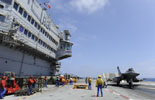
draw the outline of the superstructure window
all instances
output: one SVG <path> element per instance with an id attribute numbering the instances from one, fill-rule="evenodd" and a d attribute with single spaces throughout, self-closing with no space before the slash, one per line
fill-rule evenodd
<path id="1" fill-rule="evenodd" d="M 31 16 L 28 15 L 28 19 L 27 19 L 30 23 L 31 19 Z"/>
<path id="2" fill-rule="evenodd" d="M 12 4 L 12 0 L 0 0 L 1 1 L 10 5 Z"/>
<path id="3" fill-rule="evenodd" d="M 51 36 L 49 36 L 49 40 L 51 41 Z"/>
<path id="4" fill-rule="evenodd" d="M 35 24 L 36 29 L 38 25 L 36 21 Z"/>
<path id="5" fill-rule="evenodd" d="M 65 44 L 66 50 L 71 50 L 71 48 L 70 44 L 66 44 L 66 46 Z"/>
<path id="6" fill-rule="evenodd" d="M 43 30 L 43 35 L 45 32 L 45 30 Z"/>
<path id="7" fill-rule="evenodd" d="M 25 28 L 24 33 L 26 36 L 28 32 Z"/>
<path id="8" fill-rule="evenodd" d="M 43 41 L 43 45 L 45 48 L 45 43 Z"/>
<path id="9" fill-rule="evenodd" d="M 40 42 L 41 46 L 43 43 L 41 39 Z"/>
<path id="10" fill-rule="evenodd" d="M 23 16 L 25 19 L 27 16 L 27 12 L 25 10 Z"/>
<path id="11" fill-rule="evenodd" d="M 34 24 L 34 19 L 32 17 L 31 24 Z"/>
<path id="12" fill-rule="evenodd" d="M 52 42 L 52 37 L 50 35 L 50 39 Z"/>
<path id="13" fill-rule="evenodd" d="M 40 43 L 40 38 L 38 41 L 39 45 Z"/>
<path id="14" fill-rule="evenodd" d="M 30 31 L 28 34 L 28 37 L 32 37 L 30 36 L 32 35 Z"/>
<path id="15" fill-rule="evenodd" d="M 62 50 L 64 47 L 64 45 L 62 43 L 60 47 Z"/>
<path id="16" fill-rule="evenodd" d="M 41 44 L 41 40 L 39 39 L 38 43 Z"/>
<path id="17" fill-rule="evenodd" d="M 47 36 L 47 32 L 45 32 L 45 36 Z"/>
<path id="18" fill-rule="evenodd" d="M 24 28 L 21 26 L 20 25 L 19 31 L 22 32 L 23 32 Z"/>
<path id="19" fill-rule="evenodd" d="M 35 36 L 34 37 L 33 33 L 31 38 L 34 40 Z"/>
<path id="20" fill-rule="evenodd" d="M 52 48 L 51 47 L 51 51 L 55 53 L 57 52 Z"/>
<path id="21" fill-rule="evenodd" d="M 17 10 L 19 6 L 15 1 L 13 6 L 15 10 Z M 4 0 L 4 1 L 5 1 L 6 0 Z"/>
<path id="22" fill-rule="evenodd" d="M 51 36 L 51 41 L 54 42 L 54 40 Z"/>
<path id="23" fill-rule="evenodd" d="M 48 32 L 46 36 L 48 39 Z"/>
<path id="24" fill-rule="evenodd" d="M 20 7 L 18 12 L 22 15 L 23 11 L 23 8 Z"/>
<path id="25" fill-rule="evenodd" d="M 38 41 L 38 37 L 35 37 L 35 41 Z"/>
<path id="26" fill-rule="evenodd" d="M 53 38 L 53 42 L 57 45 L 58 45 L 58 41 L 57 43 Z"/>
<path id="27" fill-rule="evenodd" d="M 5 20 L 5 16 L 1 15 L 0 16 L 0 22 L 4 22 Z"/>
<path id="28" fill-rule="evenodd" d="M 43 29 L 41 28 L 40 30 L 42 34 L 43 30 Z"/>
<path id="29" fill-rule="evenodd" d="M 45 46 L 47 49 L 47 44 L 45 42 Z"/>
<path id="30" fill-rule="evenodd" d="M 38 25 L 38 31 L 40 29 L 40 25 Z"/>

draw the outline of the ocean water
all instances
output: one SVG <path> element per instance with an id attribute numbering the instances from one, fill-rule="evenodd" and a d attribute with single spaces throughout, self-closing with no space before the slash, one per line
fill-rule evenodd
<path id="1" fill-rule="evenodd" d="M 155 78 L 145 78 L 144 81 L 150 81 L 155 82 Z"/>

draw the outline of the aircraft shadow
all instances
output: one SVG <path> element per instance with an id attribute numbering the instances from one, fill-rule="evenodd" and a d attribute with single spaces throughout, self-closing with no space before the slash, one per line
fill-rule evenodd
<path id="1" fill-rule="evenodd" d="M 107 85 L 112 86 L 119 87 L 129 89 L 137 89 L 135 88 L 141 85 L 139 84 L 135 84 L 134 83 L 133 88 L 130 88 L 128 84 L 119 84 L 121 85 L 113 84 L 109 84 Z"/>

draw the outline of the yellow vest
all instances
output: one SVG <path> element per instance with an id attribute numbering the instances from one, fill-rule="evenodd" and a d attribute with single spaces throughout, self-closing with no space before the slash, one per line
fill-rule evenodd
<path id="1" fill-rule="evenodd" d="M 62 82 L 65 82 L 65 79 L 63 77 Z"/>
<path id="2" fill-rule="evenodd" d="M 101 85 L 103 86 L 103 80 L 100 78 L 99 77 L 96 81 L 96 86 Z"/>
<path id="3" fill-rule="evenodd" d="M 93 82 L 92 81 L 89 77 L 88 82 L 89 83 Z"/>

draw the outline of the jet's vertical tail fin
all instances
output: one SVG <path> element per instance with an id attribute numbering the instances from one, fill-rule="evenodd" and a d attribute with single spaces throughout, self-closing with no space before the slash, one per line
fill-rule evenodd
<path id="1" fill-rule="evenodd" d="M 117 68 L 119 75 L 121 75 L 121 72 L 118 65 Z"/>

